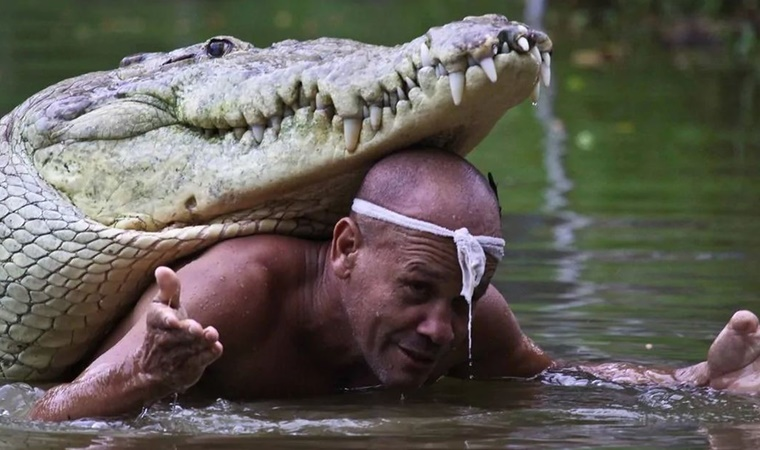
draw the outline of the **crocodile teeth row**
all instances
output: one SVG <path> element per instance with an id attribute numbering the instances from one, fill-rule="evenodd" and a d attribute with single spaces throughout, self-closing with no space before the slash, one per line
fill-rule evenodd
<path id="1" fill-rule="evenodd" d="M 463 97 L 465 84 L 465 71 L 448 72 L 441 62 L 436 63 L 430 54 L 430 50 L 426 43 L 422 42 L 420 46 L 420 62 L 423 67 L 434 67 L 436 72 L 439 77 L 448 76 L 453 103 L 458 106 L 461 102 Z M 493 56 L 487 56 L 478 61 L 468 54 L 468 66 L 479 65 L 491 82 L 496 82 L 498 77 Z M 510 50 L 506 43 L 500 48 L 494 48 L 494 54 L 503 53 L 508 53 Z"/>
<path id="2" fill-rule="evenodd" d="M 374 132 L 382 128 L 383 108 L 388 106 L 395 115 L 397 102 L 408 99 L 408 91 L 419 86 L 415 79 L 403 76 L 404 88 L 398 87 L 396 91 L 384 92 L 381 104 L 370 104 L 363 107 L 363 117 L 343 117 L 343 129 L 346 149 L 352 153 L 358 146 L 364 119 L 369 118 L 369 125 Z M 273 116 L 268 119 L 267 124 L 253 124 L 246 127 L 234 127 L 230 129 L 202 129 L 204 135 L 208 138 L 231 131 L 237 140 L 241 140 L 249 129 L 253 139 L 258 146 L 264 139 L 266 130 L 271 128 L 275 136 L 279 133 L 284 117 L 294 116 L 294 110 L 286 105 L 282 116 Z M 424 42 L 420 44 L 420 62 L 422 67 L 433 67 L 439 77 L 448 76 L 452 100 L 456 106 L 462 103 L 466 82 L 465 71 L 449 72 L 442 64 L 434 59 L 429 48 Z M 549 86 L 551 79 L 551 54 L 547 51 L 541 52 L 538 46 L 531 47 L 524 35 L 516 40 L 516 47 L 528 54 L 539 64 L 539 79 L 545 86 Z M 468 67 L 478 65 L 490 81 L 496 83 L 498 76 L 493 56 L 487 56 L 477 61 L 472 55 L 467 55 Z M 310 105 L 313 110 L 322 110 L 335 113 L 330 98 L 318 93 Z M 512 50 L 506 42 L 499 46 L 494 46 L 493 55 L 508 53 Z M 530 98 L 536 103 L 540 92 L 540 83 L 536 83 Z"/>
<path id="3" fill-rule="evenodd" d="M 465 85 L 465 71 L 448 72 L 440 62 L 436 63 L 427 45 L 423 42 L 420 46 L 420 61 L 423 67 L 434 67 L 437 75 L 449 77 L 450 89 L 453 103 L 458 106 L 461 102 L 463 97 Z M 529 53 L 540 66 L 539 74 L 540 80 L 547 88 L 550 84 L 551 78 L 551 54 L 548 52 L 541 52 L 537 46 L 530 47 L 528 40 L 522 35 L 517 41 L 517 45 L 525 52 Z M 478 64 L 490 81 L 496 83 L 498 76 L 493 57 L 489 56 L 484 57 L 479 61 L 475 61 L 472 56 L 468 56 L 468 65 L 471 66 Z M 499 48 L 495 46 L 493 54 L 507 53 L 511 50 L 506 42 Z M 536 90 L 536 99 L 538 95 Z"/>

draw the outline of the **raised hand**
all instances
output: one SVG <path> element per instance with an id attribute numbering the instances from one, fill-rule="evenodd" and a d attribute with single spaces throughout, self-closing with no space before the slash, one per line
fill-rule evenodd
<path id="1" fill-rule="evenodd" d="M 707 362 L 709 385 L 714 388 L 740 393 L 760 393 L 760 328 L 757 316 L 749 311 L 743 310 L 735 313 L 728 323 L 714 341 L 709 350 Z"/>
<path id="2" fill-rule="evenodd" d="M 154 273 L 158 287 L 158 292 L 146 315 L 146 332 L 144 342 L 137 355 L 137 365 L 143 374 L 155 380 L 173 392 L 183 392 L 198 381 L 206 367 L 221 356 L 223 348 L 217 330 L 210 326 L 205 328 L 196 321 L 188 318 L 180 303 L 180 282 L 175 272 L 166 267 L 158 267 Z"/>

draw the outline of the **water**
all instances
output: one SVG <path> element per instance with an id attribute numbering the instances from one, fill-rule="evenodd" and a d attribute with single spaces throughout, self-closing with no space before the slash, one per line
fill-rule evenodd
<path id="1" fill-rule="evenodd" d="M 760 130 L 757 45 L 737 18 L 722 29 L 723 44 L 693 47 L 675 46 L 671 31 L 692 23 L 675 11 L 654 17 L 641 6 L 647 2 L 627 2 L 617 10 L 586 10 L 573 3 L 552 2 L 543 20 L 555 43 L 552 90 L 544 90 L 536 108 L 527 103 L 509 113 L 470 158 L 482 169 L 492 171 L 500 187 L 508 249 L 495 281 L 512 305 L 524 330 L 555 357 L 567 361 L 629 361 L 658 366 L 683 366 L 703 359 L 710 342 L 737 308 L 760 310 L 760 182 Z M 160 403 L 138 417 L 45 424 L 26 421 L 23 415 L 42 390 L 17 383 L 0 387 L 0 448 L 237 448 L 259 446 L 266 448 L 587 448 L 591 447 L 756 448 L 760 445 L 760 411 L 757 398 L 696 389 L 634 388 L 568 375 L 539 381 L 474 382 L 447 380 L 403 397 L 386 392 L 358 392 L 307 400 L 243 403 L 220 400 L 206 405 Z M 493 11 L 522 18 L 523 2 L 403 1 L 254 2 L 204 1 L 65 2 L 5 0 L 0 23 L 0 114 L 43 87 L 68 76 L 114 66 L 122 56 L 140 51 L 170 49 L 222 33 L 238 35 L 260 45 L 290 37 L 340 36 L 387 44 L 409 40 L 432 26 L 469 15 Z"/>

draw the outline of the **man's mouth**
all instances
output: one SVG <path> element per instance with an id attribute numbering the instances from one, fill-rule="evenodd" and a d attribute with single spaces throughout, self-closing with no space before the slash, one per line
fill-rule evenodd
<path id="1" fill-rule="evenodd" d="M 428 352 L 424 352 L 420 351 L 401 345 L 398 346 L 401 351 L 412 363 L 415 366 L 423 368 L 430 368 L 436 361 L 438 355 Z"/>

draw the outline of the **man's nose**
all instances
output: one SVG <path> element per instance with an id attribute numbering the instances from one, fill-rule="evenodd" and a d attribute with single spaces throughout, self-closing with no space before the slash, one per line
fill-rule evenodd
<path id="1" fill-rule="evenodd" d="M 454 332 L 452 320 L 454 316 L 450 302 L 438 302 L 433 305 L 417 328 L 418 333 L 427 337 L 435 344 L 441 346 L 446 346 L 452 343 L 454 339 Z"/>

